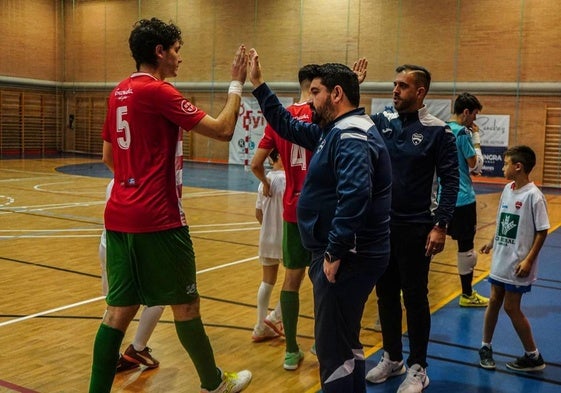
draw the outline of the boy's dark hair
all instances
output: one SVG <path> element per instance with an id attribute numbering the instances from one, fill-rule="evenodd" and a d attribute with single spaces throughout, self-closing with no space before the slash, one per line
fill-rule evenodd
<path id="1" fill-rule="evenodd" d="M 431 79 L 431 75 L 429 71 L 425 68 L 421 66 L 410 64 L 404 64 L 396 68 L 396 73 L 400 73 L 405 71 L 408 72 L 412 72 L 415 77 L 416 82 L 418 87 L 420 85 L 426 88 L 426 93 L 428 93 L 430 87 Z"/>
<path id="2" fill-rule="evenodd" d="M 136 69 L 139 70 L 141 64 L 149 64 L 153 66 L 157 66 L 157 58 L 155 52 L 156 46 L 161 44 L 164 50 L 167 50 L 177 42 L 183 44 L 181 34 L 181 30 L 171 22 L 168 24 L 156 18 L 144 19 L 138 21 L 134 24 L 133 29 L 129 37 L 129 46 L 133 57 L 136 63 Z"/>
<path id="3" fill-rule="evenodd" d="M 456 99 L 454 103 L 454 114 L 458 115 L 462 113 L 466 108 L 471 114 L 475 109 L 482 110 L 482 106 L 479 100 L 473 95 L 466 92 L 462 92 Z"/>
<path id="4" fill-rule="evenodd" d="M 322 65 L 318 69 L 318 73 L 317 77 L 321 78 L 321 82 L 327 89 L 330 93 L 334 89 L 336 85 L 340 86 L 352 105 L 358 107 L 360 103 L 360 90 L 357 76 L 350 68 L 345 65 L 337 63 L 327 63 Z"/>
<path id="5" fill-rule="evenodd" d="M 279 153 L 277 149 L 275 148 L 273 148 L 269 154 L 269 158 L 271 159 L 273 163 L 276 163 L 278 161 L 279 157 Z"/>
<path id="6" fill-rule="evenodd" d="M 309 81 L 311 82 L 317 75 L 318 77 L 318 68 L 321 67 L 317 64 L 309 64 L 300 68 L 298 75 L 299 84 L 301 85 L 303 81 Z"/>
<path id="7" fill-rule="evenodd" d="M 519 145 L 507 149 L 504 154 L 504 157 L 510 157 L 512 164 L 521 163 L 523 167 L 526 174 L 529 174 L 534 167 L 536 163 L 536 156 L 534 152 L 530 147 L 523 145 Z"/>

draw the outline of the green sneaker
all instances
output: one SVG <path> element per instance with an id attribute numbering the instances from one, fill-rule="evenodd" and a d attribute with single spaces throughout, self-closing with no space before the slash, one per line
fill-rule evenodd
<path id="1" fill-rule="evenodd" d="M 292 371 L 297 369 L 300 365 L 304 357 L 304 353 L 300 350 L 297 352 L 286 352 L 285 355 L 284 365 L 283 366 L 285 370 L 289 370 Z"/>

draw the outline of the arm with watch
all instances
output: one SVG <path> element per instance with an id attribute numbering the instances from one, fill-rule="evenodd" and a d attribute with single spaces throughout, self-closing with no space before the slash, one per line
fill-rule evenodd
<path id="1" fill-rule="evenodd" d="M 340 258 L 327 251 L 324 254 L 324 262 L 323 269 L 326 276 L 329 282 L 334 283 L 336 274 L 339 269 L 339 267 L 341 260 Z"/>
<path id="2" fill-rule="evenodd" d="M 437 221 L 434 226 L 430 232 L 427 238 L 426 251 L 425 255 L 427 256 L 434 255 L 443 251 L 445 243 L 447 231 L 447 223 L 441 221 Z"/>
<path id="3" fill-rule="evenodd" d="M 426 256 L 434 255 L 443 251 L 445 243 L 448 223 L 452 218 L 456 203 L 459 189 L 459 173 L 457 149 L 454 135 L 446 125 L 445 131 L 441 136 L 436 157 L 436 174 L 439 180 L 440 190 L 437 209 L 434 212 L 434 225 L 428 236 L 425 248 L 426 252 Z"/>

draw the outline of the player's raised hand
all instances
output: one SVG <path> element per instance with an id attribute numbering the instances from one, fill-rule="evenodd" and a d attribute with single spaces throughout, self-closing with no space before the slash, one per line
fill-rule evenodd
<path id="1" fill-rule="evenodd" d="M 365 79 L 367 75 L 367 69 L 368 63 L 367 59 L 363 57 L 354 62 L 352 69 L 353 72 L 357 75 L 359 84 L 361 84 Z"/>
<path id="2" fill-rule="evenodd" d="M 232 63 L 231 72 L 232 80 L 238 81 L 242 83 L 245 83 L 247 75 L 248 57 L 246 52 L 246 48 L 242 43 L 236 52 L 234 59 Z"/>
<path id="3" fill-rule="evenodd" d="M 252 47 L 249 52 L 249 76 L 250 80 L 254 87 L 258 87 L 260 85 L 264 83 L 264 81 L 257 51 Z"/>

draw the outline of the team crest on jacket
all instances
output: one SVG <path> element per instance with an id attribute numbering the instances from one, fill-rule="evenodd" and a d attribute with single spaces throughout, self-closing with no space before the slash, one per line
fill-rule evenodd
<path id="1" fill-rule="evenodd" d="M 412 142 L 415 146 L 420 144 L 421 143 L 423 139 L 423 135 L 418 133 L 414 133 L 412 136 Z"/>

